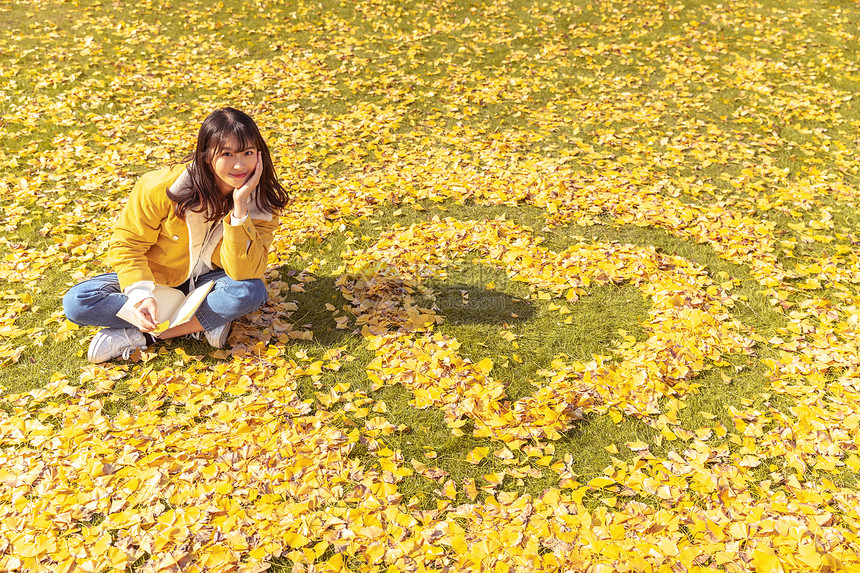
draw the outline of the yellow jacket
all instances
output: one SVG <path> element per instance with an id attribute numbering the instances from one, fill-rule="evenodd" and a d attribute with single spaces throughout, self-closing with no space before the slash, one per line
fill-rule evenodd
<path id="1" fill-rule="evenodd" d="M 233 280 L 262 279 L 267 265 L 268 253 L 277 224 L 277 217 L 258 208 L 254 199 L 256 190 L 249 200 L 249 214 L 242 225 L 230 226 L 230 213 L 222 221 L 206 222 L 203 214 L 187 211 L 185 221 L 175 215 L 173 204 L 166 194 L 167 190 L 190 185 L 190 178 L 183 164 L 147 173 L 142 176 L 133 189 L 127 203 L 115 224 L 108 251 L 108 262 L 117 274 L 122 290 L 142 280 L 173 287 L 181 284 L 190 278 L 194 267 L 201 258 L 210 268 L 222 268 Z"/>

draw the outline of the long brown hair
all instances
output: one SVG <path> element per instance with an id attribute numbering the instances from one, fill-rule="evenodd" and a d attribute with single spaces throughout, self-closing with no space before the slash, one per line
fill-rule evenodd
<path id="1" fill-rule="evenodd" d="M 232 194 L 225 196 L 218 189 L 216 176 L 211 165 L 217 154 L 233 140 L 243 149 L 256 148 L 262 155 L 262 174 L 259 182 L 255 200 L 258 208 L 264 212 L 276 213 L 286 206 L 288 199 L 287 192 L 277 179 L 268 147 L 254 121 L 247 114 L 229 107 L 224 107 L 213 112 L 204 120 L 198 132 L 196 149 L 182 161 L 188 164 L 187 170 L 191 179 L 191 188 L 167 192 L 168 198 L 173 202 L 176 215 L 184 220 L 187 210 L 206 213 L 206 221 L 221 219 L 234 208 Z"/>

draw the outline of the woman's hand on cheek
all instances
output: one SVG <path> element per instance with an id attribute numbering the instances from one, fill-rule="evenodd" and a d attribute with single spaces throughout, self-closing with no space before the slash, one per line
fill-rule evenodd
<path id="1" fill-rule="evenodd" d="M 251 193 L 258 185 L 262 175 L 263 170 L 262 163 L 262 153 L 257 150 L 257 160 L 253 171 L 250 176 L 242 186 L 233 190 L 233 202 L 234 206 L 233 215 L 238 219 L 244 218 L 247 214 L 247 202 Z"/>

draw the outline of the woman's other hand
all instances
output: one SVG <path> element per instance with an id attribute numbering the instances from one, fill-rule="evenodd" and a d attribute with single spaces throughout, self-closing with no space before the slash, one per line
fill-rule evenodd
<path id="1" fill-rule="evenodd" d="M 247 205 L 248 199 L 251 193 L 257 186 L 261 178 L 263 169 L 262 166 L 262 154 L 258 149 L 257 154 L 257 160 L 253 171 L 249 178 L 241 187 L 234 189 L 233 194 L 233 216 L 238 219 L 243 219 L 248 213 Z"/>

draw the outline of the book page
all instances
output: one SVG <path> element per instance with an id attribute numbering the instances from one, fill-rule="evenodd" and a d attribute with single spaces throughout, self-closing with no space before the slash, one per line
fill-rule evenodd
<path id="1" fill-rule="evenodd" d="M 157 303 L 157 314 L 156 321 L 160 327 L 154 332 L 157 334 L 173 326 L 177 326 L 190 320 L 205 298 L 214 286 L 214 281 L 210 281 L 193 290 L 187 295 L 183 294 L 180 290 L 162 285 L 154 285 L 153 295 Z M 134 309 L 129 300 L 117 313 L 117 316 L 134 324 Z"/>
<path id="2" fill-rule="evenodd" d="M 159 323 L 170 320 L 182 305 L 186 297 L 182 292 L 176 289 L 162 285 L 155 285 L 153 291 L 153 295 L 157 303 L 157 311 L 156 322 Z M 127 301 L 115 315 L 133 324 L 135 323 L 134 308 L 130 301 Z"/>
<path id="3" fill-rule="evenodd" d="M 214 281 L 209 282 L 196 288 L 188 294 L 184 301 L 174 314 L 170 322 L 170 326 L 177 326 L 189 321 L 194 315 L 206 297 L 212 289 L 214 285 Z"/>
<path id="4" fill-rule="evenodd" d="M 153 295 L 157 303 L 157 321 L 159 324 L 169 320 L 172 322 L 173 317 L 177 311 L 182 305 L 187 296 L 177 289 L 161 285 L 156 285 L 153 291 Z"/>

